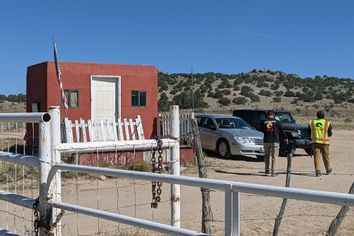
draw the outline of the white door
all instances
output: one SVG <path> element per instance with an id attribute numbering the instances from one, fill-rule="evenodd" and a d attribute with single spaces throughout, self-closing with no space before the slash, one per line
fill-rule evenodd
<path id="1" fill-rule="evenodd" d="M 119 112 L 118 103 L 118 77 L 111 78 L 99 77 L 92 77 L 91 84 L 91 96 L 92 102 L 91 100 L 92 117 L 90 117 L 94 120 L 116 120 L 118 117 L 118 110 Z"/>

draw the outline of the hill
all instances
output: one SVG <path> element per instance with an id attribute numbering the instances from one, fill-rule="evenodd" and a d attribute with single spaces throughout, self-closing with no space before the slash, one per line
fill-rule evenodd
<path id="1" fill-rule="evenodd" d="M 26 95 L 22 94 L 14 95 L 8 95 L 8 96 L 0 94 L 0 112 L 25 112 L 26 110 L 26 103 L 25 105 L 26 99 Z"/>
<path id="2" fill-rule="evenodd" d="M 318 110 L 322 109 L 326 111 L 332 119 L 339 119 L 344 123 L 352 123 L 351 112 L 354 107 L 354 81 L 348 78 L 341 78 L 325 76 L 317 76 L 313 78 L 302 78 L 294 74 L 288 74 L 280 71 L 260 70 L 255 69 L 247 73 L 232 74 L 212 73 L 212 72 L 201 74 L 202 73 L 193 74 L 193 81 L 191 74 L 179 73 L 170 74 L 159 72 L 158 76 L 159 94 L 159 111 L 167 111 L 169 104 L 177 104 L 183 109 L 191 109 L 194 99 L 194 107 L 197 111 L 230 113 L 231 110 L 238 108 L 278 108 L 291 110 L 297 115 L 304 117 L 304 122 Z M 194 95 L 192 100 L 192 87 L 194 91 Z"/>

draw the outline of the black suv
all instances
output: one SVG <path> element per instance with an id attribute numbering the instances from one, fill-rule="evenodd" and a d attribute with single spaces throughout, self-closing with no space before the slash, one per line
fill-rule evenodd
<path id="1" fill-rule="evenodd" d="M 291 151 L 294 155 L 296 148 L 301 148 L 305 150 L 308 155 L 312 155 L 312 149 L 310 139 L 308 135 L 308 126 L 296 124 L 296 122 L 292 115 L 289 111 L 279 110 L 275 110 L 275 117 L 281 121 L 283 129 L 287 136 L 289 140 L 293 145 Z M 243 119 L 256 129 L 262 132 L 262 126 L 267 117 L 267 110 L 260 110 L 242 109 L 232 111 L 234 116 L 240 117 Z M 284 137 L 280 136 L 280 141 L 279 156 L 286 156 L 286 148 L 283 141 Z"/>

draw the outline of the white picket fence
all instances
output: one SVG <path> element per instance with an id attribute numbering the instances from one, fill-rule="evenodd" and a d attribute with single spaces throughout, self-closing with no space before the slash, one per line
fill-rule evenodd
<path id="1" fill-rule="evenodd" d="M 185 114 L 180 114 L 179 118 L 180 130 L 180 140 L 181 144 L 185 144 L 190 145 L 192 144 L 192 131 L 191 120 L 194 119 L 194 113 L 183 113 Z M 158 119 L 158 136 L 169 136 L 171 132 L 170 129 L 170 119 L 169 114 L 159 114 Z"/>
<path id="2" fill-rule="evenodd" d="M 139 115 L 134 119 L 125 119 L 116 121 L 108 120 L 88 120 L 86 121 L 81 118 L 78 122 L 78 120 L 72 121 L 67 118 L 64 119 L 64 126 L 62 130 L 65 131 L 64 135 L 66 143 L 95 142 L 115 141 L 134 140 L 145 140 L 144 132 L 141 119 Z"/>

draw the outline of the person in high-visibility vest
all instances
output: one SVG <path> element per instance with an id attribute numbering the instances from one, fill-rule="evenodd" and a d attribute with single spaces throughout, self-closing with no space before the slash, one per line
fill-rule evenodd
<path id="1" fill-rule="evenodd" d="M 329 150 L 329 139 L 332 135 L 332 127 L 330 121 L 325 120 L 325 115 L 323 111 L 317 111 L 317 119 L 311 120 L 309 126 L 310 135 L 312 143 L 313 150 L 314 156 L 314 162 L 316 173 L 316 177 L 322 176 L 321 175 L 320 159 L 321 153 L 327 175 L 332 172 L 332 168 L 330 167 Z"/>

